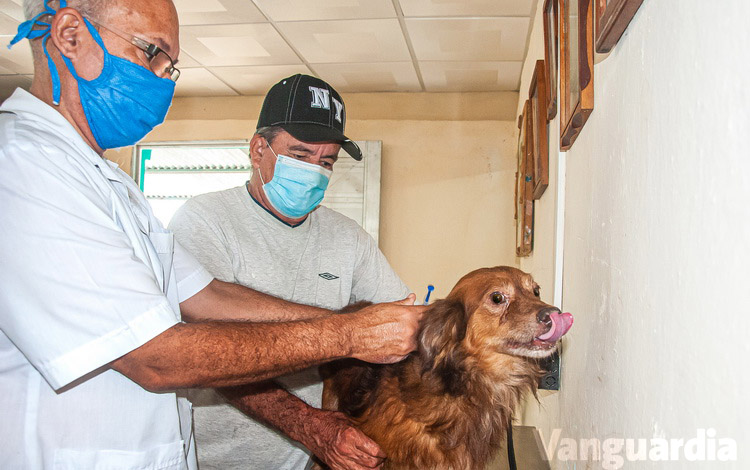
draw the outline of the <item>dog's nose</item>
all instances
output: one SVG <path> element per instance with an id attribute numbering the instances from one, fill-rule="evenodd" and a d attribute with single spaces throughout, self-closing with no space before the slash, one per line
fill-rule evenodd
<path id="1" fill-rule="evenodd" d="M 560 313 L 559 309 L 552 307 L 542 309 L 542 310 L 538 312 L 537 316 L 537 320 L 542 323 L 547 327 L 551 329 L 552 325 L 551 313 Z"/>

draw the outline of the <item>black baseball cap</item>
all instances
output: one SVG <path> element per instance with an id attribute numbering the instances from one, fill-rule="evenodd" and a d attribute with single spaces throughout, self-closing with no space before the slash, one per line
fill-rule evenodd
<path id="1" fill-rule="evenodd" d="M 343 99 L 329 84 L 318 78 L 301 74 L 297 74 L 277 82 L 268 92 L 262 106 L 256 129 L 278 125 L 298 140 L 309 142 L 334 141 L 340 143 L 342 148 L 353 158 L 358 161 L 362 159 L 362 153 L 358 146 L 344 134 L 346 115 Z"/>

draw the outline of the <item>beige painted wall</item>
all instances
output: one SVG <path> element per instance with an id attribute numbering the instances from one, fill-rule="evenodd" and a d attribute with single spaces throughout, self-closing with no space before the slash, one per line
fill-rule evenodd
<path id="1" fill-rule="evenodd" d="M 560 439 L 650 439 L 696 440 L 702 428 L 715 439 L 716 448 L 724 447 L 719 439 L 733 440 L 738 447 L 737 462 L 688 462 L 682 448 L 675 451 L 678 462 L 579 459 L 564 461 L 553 448 L 554 468 L 748 469 L 750 438 L 744 419 L 750 410 L 746 396 L 750 381 L 741 363 L 750 350 L 744 330 L 749 295 L 747 267 L 750 263 L 750 161 L 747 146 L 747 131 L 750 127 L 750 96 L 744 79 L 750 71 L 744 58 L 750 34 L 744 23 L 750 12 L 747 0 L 726 0 L 720 8 L 702 0 L 645 1 L 617 47 L 595 66 L 595 110 L 572 149 L 559 155 L 556 139 L 551 146 L 551 167 L 564 163 L 565 185 L 560 202 L 564 208 L 562 307 L 575 315 L 575 325 L 565 340 L 562 391 L 526 405 L 523 422 L 541 428 L 546 443 L 555 428 Z M 552 185 L 537 206 L 535 255 L 520 264 L 546 282 L 554 283 L 555 201 Z M 533 62 L 542 56 L 542 28 L 538 9 L 521 87 L 524 99 Z M 553 138 L 559 137 L 559 117 L 550 124 Z"/>
<path id="2" fill-rule="evenodd" d="M 347 135 L 356 140 L 379 140 L 383 141 L 381 193 L 380 247 L 404 281 L 422 297 L 429 283 L 436 285 L 435 296 L 444 296 L 462 275 L 478 267 L 514 263 L 513 187 L 517 130 L 513 121 L 518 93 L 462 93 L 414 94 L 385 93 L 344 95 L 348 110 Z M 262 102 L 262 97 L 194 98 L 176 100 L 166 122 L 147 137 L 147 141 L 246 139 L 250 137 Z M 129 171 L 131 149 L 123 149 L 106 154 Z"/>

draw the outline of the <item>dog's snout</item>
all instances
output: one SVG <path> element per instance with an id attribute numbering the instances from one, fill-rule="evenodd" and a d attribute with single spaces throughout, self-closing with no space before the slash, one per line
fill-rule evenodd
<path id="1" fill-rule="evenodd" d="M 560 313 L 559 309 L 553 307 L 549 307 L 541 310 L 537 313 L 537 320 L 542 323 L 548 328 L 552 326 L 552 322 L 551 315 L 553 313 Z"/>

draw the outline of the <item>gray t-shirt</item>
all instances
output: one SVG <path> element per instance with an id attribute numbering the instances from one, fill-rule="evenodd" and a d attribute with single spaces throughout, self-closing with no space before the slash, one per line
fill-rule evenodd
<path id="1" fill-rule="evenodd" d="M 356 222 L 321 205 L 299 226 L 292 227 L 280 221 L 251 198 L 245 186 L 199 196 L 188 201 L 174 216 L 169 226 L 180 243 L 189 251 L 219 280 L 241 284 L 293 302 L 333 309 L 339 309 L 353 302 L 365 300 L 375 302 L 398 300 L 407 296 L 410 291 L 392 269 L 372 238 Z M 249 418 L 224 401 L 215 391 L 207 390 L 190 390 L 187 394 L 194 406 L 194 425 L 200 469 L 303 470 L 310 458 L 307 450 L 273 430 Z M 312 406 L 321 407 L 322 384 L 315 367 L 276 379 L 286 388 Z"/>

